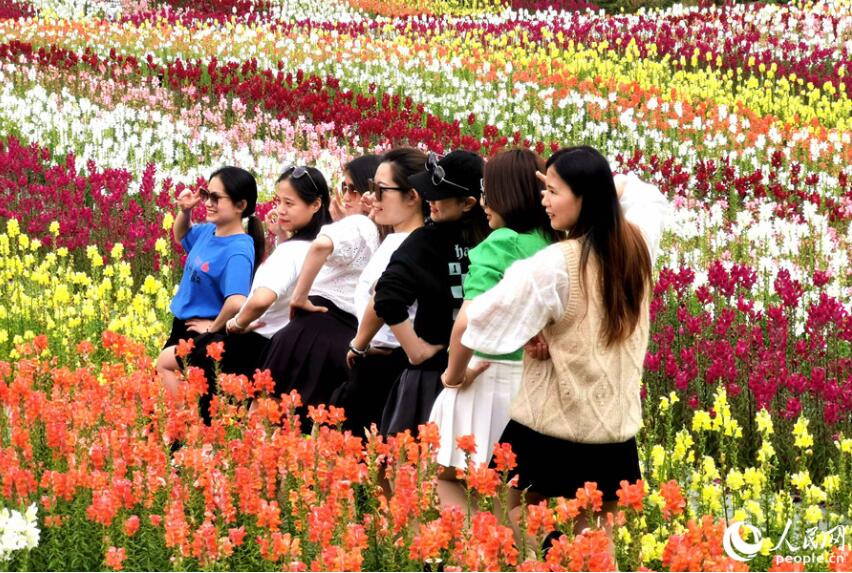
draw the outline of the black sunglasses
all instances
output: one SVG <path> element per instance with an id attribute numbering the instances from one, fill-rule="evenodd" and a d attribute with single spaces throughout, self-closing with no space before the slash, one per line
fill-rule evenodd
<path id="1" fill-rule="evenodd" d="M 407 189 L 400 187 L 387 186 L 383 186 L 378 184 L 372 179 L 368 179 L 368 190 L 375 195 L 375 200 L 381 201 L 383 192 L 390 190 L 397 191 L 407 191 Z"/>
<path id="2" fill-rule="evenodd" d="M 210 192 L 207 188 L 201 188 L 198 192 L 201 199 L 202 203 L 209 201 L 215 206 L 219 206 L 218 205 L 219 200 L 225 198 L 227 195 L 222 195 L 215 193 Z"/>
<path id="3" fill-rule="evenodd" d="M 345 195 L 349 193 L 360 193 L 360 191 L 356 188 L 354 184 L 350 184 L 345 182 L 341 182 L 341 193 Z"/>
<path id="4" fill-rule="evenodd" d="M 317 192 L 317 193 L 321 193 L 306 166 L 292 166 L 288 168 L 284 171 L 285 175 L 287 172 L 292 170 L 291 177 L 295 179 L 299 179 L 306 175 L 307 175 L 312 184 Z"/>
<path id="5" fill-rule="evenodd" d="M 470 192 L 470 189 L 446 179 L 446 174 L 444 168 L 438 164 L 439 159 L 445 156 L 440 156 L 434 152 L 429 152 L 425 165 L 426 169 L 430 174 L 432 183 L 436 186 L 442 183 L 446 183 L 469 192 Z"/>

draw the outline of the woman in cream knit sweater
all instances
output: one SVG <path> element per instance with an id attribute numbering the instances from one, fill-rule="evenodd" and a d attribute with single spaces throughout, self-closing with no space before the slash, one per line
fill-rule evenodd
<path id="1" fill-rule="evenodd" d="M 510 421 L 499 441 L 510 444 L 517 457 L 518 486 L 511 504 L 517 516 L 521 490 L 527 490 L 526 503 L 557 496 L 573 497 L 585 482 L 595 482 L 604 495 L 603 512 L 614 510 L 620 480 L 635 481 L 641 477 L 635 436 L 641 424 L 640 386 L 643 364 L 648 342 L 652 268 L 669 205 L 659 190 L 631 176 L 620 176 L 617 185 L 606 158 L 589 146 L 563 148 L 548 158 L 546 175 L 541 175 L 543 202 L 554 229 L 567 231 L 567 238 L 510 267 L 500 283 L 474 300 L 469 307 L 467 329 L 462 339 L 463 346 L 494 355 L 510 351 L 536 337 L 549 347 L 549 357 L 540 361 L 525 355 L 522 386 L 510 409 Z"/>

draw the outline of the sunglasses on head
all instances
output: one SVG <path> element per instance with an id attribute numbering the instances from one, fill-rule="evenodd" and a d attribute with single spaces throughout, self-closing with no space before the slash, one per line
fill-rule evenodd
<path id="1" fill-rule="evenodd" d="M 307 167 L 305 166 L 291 166 L 285 170 L 285 173 L 292 170 L 291 177 L 294 179 L 299 179 L 306 175 L 307 175 L 317 193 L 321 193 L 320 192 Z"/>
<path id="2" fill-rule="evenodd" d="M 217 206 L 220 199 L 226 198 L 227 196 L 211 192 L 206 188 L 200 188 L 198 193 L 203 203 L 210 201 L 212 205 Z"/>
<path id="3" fill-rule="evenodd" d="M 400 187 L 389 186 L 385 186 L 378 184 L 372 179 L 368 179 L 368 190 L 375 195 L 375 200 L 381 201 L 383 192 L 390 190 L 397 191 L 407 191 L 407 189 Z"/>
<path id="4" fill-rule="evenodd" d="M 446 174 L 444 168 L 437 162 L 443 157 L 433 152 L 429 152 L 425 165 L 426 169 L 430 174 L 432 183 L 436 186 L 442 183 L 448 184 L 464 190 L 470 193 L 470 189 L 446 179 Z"/>

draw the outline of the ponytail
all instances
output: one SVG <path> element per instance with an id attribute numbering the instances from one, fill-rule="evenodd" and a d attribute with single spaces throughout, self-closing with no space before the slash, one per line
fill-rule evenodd
<path id="1" fill-rule="evenodd" d="M 258 267 L 265 258 L 266 243 L 263 226 L 258 217 L 252 214 L 248 217 L 247 228 L 247 233 L 252 239 L 254 247 L 254 262 L 252 279 Z"/>

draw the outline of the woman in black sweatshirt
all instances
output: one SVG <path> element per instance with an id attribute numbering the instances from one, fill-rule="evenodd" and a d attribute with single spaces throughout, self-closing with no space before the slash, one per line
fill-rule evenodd
<path id="1" fill-rule="evenodd" d="M 488 233 L 487 219 L 479 202 L 484 161 L 478 154 L 466 151 L 454 151 L 443 157 L 430 153 L 426 163 L 427 171 L 410 177 L 410 184 L 429 202 L 431 223 L 412 232 L 394 254 L 375 287 L 374 308 L 377 316 L 388 324 L 408 357 L 409 365 L 398 378 L 385 405 L 380 430 L 386 436 L 409 429 L 416 434 L 418 425 L 426 423 L 435 400 L 442 387 L 440 377 L 447 365 L 447 348 L 455 318 L 463 301 L 462 283 L 468 268 L 468 251 L 479 243 Z M 417 309 L 413 324 L 408 315 L 408 307 L 416 301 Z"/>

